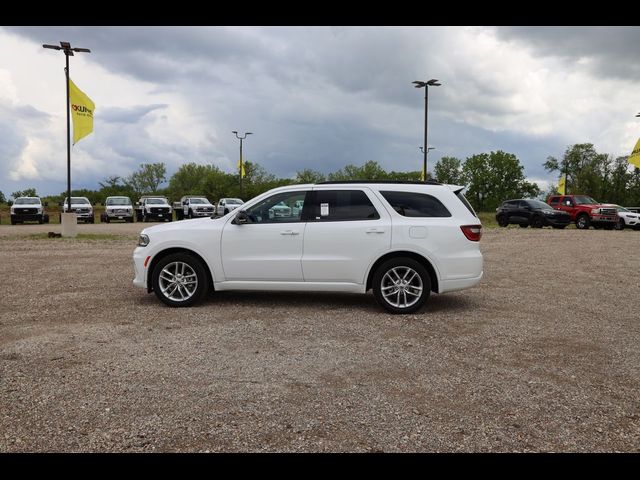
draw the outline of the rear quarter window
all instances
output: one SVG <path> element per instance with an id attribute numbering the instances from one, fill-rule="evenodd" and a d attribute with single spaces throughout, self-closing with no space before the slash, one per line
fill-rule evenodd
<path id="1" fill-rule="evenodd" d="M 451 217 L 451 214 L 441 201 L 431 195 L 413 192 L 393 191 L 381 191 L 380 193 L 396 212 L 401 215 L 407 217 Z"/>

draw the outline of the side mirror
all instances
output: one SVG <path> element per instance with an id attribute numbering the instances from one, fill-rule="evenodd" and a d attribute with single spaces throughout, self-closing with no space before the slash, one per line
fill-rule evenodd
<path id="1" fill-rule="evenodd" d="M 249 223 L 249 217 L 246 212 L 247 211 L 241 210 L 236 216 L 234 220 L 237 225 L 245 224 Z"/>

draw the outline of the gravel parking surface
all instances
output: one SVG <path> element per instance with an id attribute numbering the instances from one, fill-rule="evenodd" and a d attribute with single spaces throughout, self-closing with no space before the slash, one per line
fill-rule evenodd
<path id="1" fill-rule="evenodd" d="M 640 451 L 640 248 L 640 232 L 500 229 L 486 231 L 480 245 L 485 257 L 485 276 L 478 287 L 462 292 L 434 296 L 418 315 L 392 316 L 379 309 L 371 295 L 220 292 L 196 308 L 171 309 L 133 285 L 132 252 L 137 234 L 145 225 L 80 225 L 80 233 L 108 233 L 124 236 L 99 240 L 21 238 L 16 236 L 59 229 L 59 225 L 0 226 L 0 452 L 49 451 L 548 451 Z"/>

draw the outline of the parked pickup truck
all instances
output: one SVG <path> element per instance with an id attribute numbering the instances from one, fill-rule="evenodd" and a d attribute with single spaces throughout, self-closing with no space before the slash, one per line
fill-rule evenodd
<path id="1" fill-rule="evenodd" d="M 176 219 L 181 220 L 185 218 L 210 217 L 214 215 L 215 208 L 205 196 L 183 196 L 179 202 L 174 202 L 173 207 L 176 213 Z"/>
<path id="2" fill-rule="evenodd" d="M 41 224 L 49 222 L 49 216 L 44 212 L 44 207 L 48 206 L 48 202 L 45 202 L 43 207 L 40 197 L 20 197 L 15 199 L 10 209 L 10 216 L 11 224 L 22 223 L 26 221 L 36 221 Z"/>
<path id="3" fill-rule="evenodd" d="M 123 196 L 110 196 L 106 198 L 104 205 L 106 210 L 102 213 L 100 218 L 102 222 L 108 223 L 115 220 L 123 220 L 126 222 L 133 222 L 134 218 L 133 206 L 129 197 Z"/>
<path id="4" fill-rule="evenodd" d="M 94 223 L 94 215 L 93 206 L 87 197 L 75 197 L 71 196 L 71 210 L 68 212 L 68 200 L 66 196 L 63 203 L 59 204 L 62 208 L 62 213 L 77 213 L 77 222 Z M 60 223 L 62 223 L 62 218 L 60 214 Z"/>
<path id="5" fill-rule="evenodd" d="M 173 215 L 171 206 L 167 198 L 163 196 L 146 195 L 141 197 L 137 203 L 136 201 L 136 220 L 139 221 L 146 222 L 154 220 L 161 221 L 172 221 Z"/>
<path id="6" fill-rule="evenodd" d="M 609 230 L 614 229 L 618 221 L 617 209 L 613 205 L 601 204 L 590 197 L 586 195 L 554 195 L 547 198 L 547 203 L 556 210 L 561 210 L 567 212 L 575 223 L 578 229 L 588 229 L 591 225 L 595 228 L 603 228 Z"/>

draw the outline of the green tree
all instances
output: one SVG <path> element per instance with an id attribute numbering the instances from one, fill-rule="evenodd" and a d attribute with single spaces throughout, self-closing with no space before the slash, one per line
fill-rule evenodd
<path id="1" fill-rule="evenodd" d="M 0 192 L 0 203 L 5 203 L 7 201 L 5 196 L 1 190 Z"/>
<path id="2" fill-rule="evenodd" d="M 574 194 L 586 194 L 598 198 L 603 192 L 605 182 L 605 170 L 609 160 L 607 154 L 599 154 L 591 143 L 584 144 L 575 144 L 568 147 L 560 160 L 550 156 L 543 165 L 547 171 L 552 172 L 567 173 L 567 193 Z"/>
<path id="3" fill-rule="evenodd" d="M 296 172 L 296 177 L 293 183 L 302 184 L 314 184 L 322 182 L 326 180 L 326 176 L 322 173 L 311 169 L 305 169 L 300 171 Z"/>
<path id="4" fill-rule="evenodd" d="M 118 176 L 111 176 L 106 178 L 103 182 L 98 182 L 101 187 L 98 193 L 101 202 L 104 202 L 107 197 L 112 196 L 122 196 L 135 197 L 136 193 L 131 186 L 126 184 L 122 178 Z M 132 198 L 133 202 L 138 199 Z"/>
<path id="5" fill-rule="evenodd" d="M 182 165 L 172 176 L 169 181 L 168 190 L 173 198 L 178 199 L 185 195 L 190 195 L 202 194 L 203 190 L 203 183 L 208 174 L 215 169 L 219 171 L 216 167 L 209 165 L 202 165 L 191 162 Z"/>
<path id="6" fill-rule="evenodd" d="M 388 174 L 378 163 L 372 160 L 370 160 L 360 167 L 352 164 L 348 164 L 344 168 L 329 174 L 328 179 L 332 181 L 361 180 L 381 180 L 388 179 Z"/>
<path id="7" fill-rule="evenodd" d="M 468 197 L 473 206 L 479 211 L 495 209 L 502 201 L 511 198 L 533 198 L 539 195 L 540 189 L 536 184 L 527 182 L 524 173 L 524 169 L 515 155 L 501 151 L 472 155 L 466 160 L 462 170 L 464 183 L 468 185 Z"/>
<path id="8" fill-rule="evenodd" d="M 166 181 L 166 167 L 164 163 L 156 163 L 146 164 L 144 163 L 140 165 L 139 170 L 130 175 L 125 182 L 134 191 L 140 194 L 158 193 L 159 186 Z"/>
<path id="9" fill-rule="evenodd" d="M 18 198 L 19 197 L 35 197 L 37 196 L 36 189 L 34 188 L 27 188 L 27 189 L 20 191 L 21 190 L 12 193 L 11 195 L 14 200 Z"/>
<path id="10" fill-rule="evenodd" d="M 439 182 L 449 184 L 457 185 L 463 183 L 462 166 L 461 162 L 458 158 L 452 157 L 442 157 L 436 164 L 434 168 L 435 177 Z"/>

